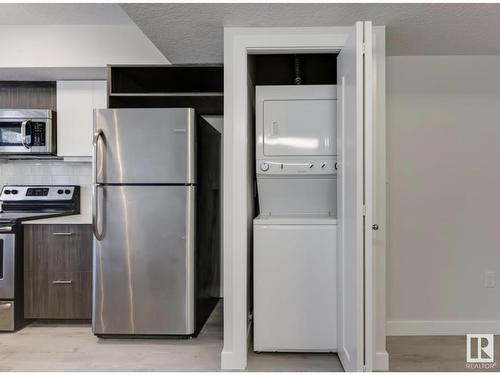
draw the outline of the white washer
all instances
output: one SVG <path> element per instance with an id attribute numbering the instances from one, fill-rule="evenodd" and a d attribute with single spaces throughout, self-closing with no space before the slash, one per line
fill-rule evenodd
<path id="1" fill-rule="evenodd" d="M 256 87 L 256 168 L 259 208 L 260 214 L 254 221 L 254 351 L 332 352 L 337 350 L 336 259 L 336 86 L 328 85 L 308 86 L 266 86 Z"/>
<path id="2" fill-rule="evenodd" d="M 284 351 L 337 352 L 336 256 L 335 248 L 336 238 L 336 219 L 326 216 L 277 216 L 258 216 L 254 222 L 254 351 Z"/>

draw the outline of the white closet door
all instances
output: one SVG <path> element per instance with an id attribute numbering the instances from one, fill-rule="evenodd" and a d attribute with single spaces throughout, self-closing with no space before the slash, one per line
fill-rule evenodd
<path id="1" fill-rule="evenodd" d="M 365 272 L 371 272 L 371 236 L 366 229 L 369 224 L 371 232 L 371 220 L 367 220 L 367 216 L 371 211 L 372 204 L 371 197 L 372 176 L 371 172 L 372 148 L 371 142 L 372 132 L 372 105 L 373 97 L 371 91 L 373 77 L 372 68 L 371 22 L 356 22 L 337 60 L 338 108 L 337 134 L 338 160 L 339 164 L 337 180 L 338 186 L 338 237 L 337 241 L 338 257 L 338 354 L 346 371 L 370 371 L 372 362 L 365 359 L 372 356 L 364 353 L 371 353 L 372 332 L 371 311 L 371 284 L 364 282 L 372 277 Z"/>

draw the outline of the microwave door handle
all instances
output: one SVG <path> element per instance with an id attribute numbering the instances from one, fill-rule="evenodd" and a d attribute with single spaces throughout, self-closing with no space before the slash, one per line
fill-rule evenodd
<path id="1" fill-rule="evenodd" d="M 26 133 L 26 129 L 30 122 L 30 120 L 26 120 L 21 123 L 21 140 L 22 144 L 25 148 L 30 149 L 31 145 L 26 142 L 26 137 L 27 137 Z M 30 142 L 31 144 L 31 141 Z"/>

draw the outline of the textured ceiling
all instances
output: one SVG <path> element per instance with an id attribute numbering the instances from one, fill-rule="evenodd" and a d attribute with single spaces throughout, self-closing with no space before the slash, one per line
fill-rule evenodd
<path id="1" fill-rule="evenodd" d="M 169 60 L 174 63 L 203 62 L 223 62 L 223 26 L 348 26 L 359 20 L 372 20 L 374 25 L 387 25 L 387 55 L 500 55 L 500 4 L 267 4 L 263 3 L 257 4 L 139 4 L 130 3 L 121 5 L 125 11 Z"/>

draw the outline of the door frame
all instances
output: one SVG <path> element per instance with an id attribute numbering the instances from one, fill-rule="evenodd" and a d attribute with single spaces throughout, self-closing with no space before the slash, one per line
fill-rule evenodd
<path id="1" fill-rule="evenodd" d="M 224 344 L 221 354 L 221 368 L 225 370 L 242 370 L 246 368 L 251 326 L 251 318 L 249 314 L 249 259 L 251 259 L 253 208 L 252 203 L 254 163 L 249 157 L 249 147 L 255 147 L 251 138 L 253 123 L 249 103 L 248 68 L 248 54 L 311 52 L 336 52 L 342 49 L 352 27 L 331 27 L 239 28 L 225 27 L 224 32 L 224 127 L 225 133 L 223 145 L 224 161 L 223 231 L 224 315 Z M 377 283 L 374 288 L 384 288 L 384 293 L 376 293 L 377 297 L 375 304 L 384 306 L 383 315 L 375 308 L 370 308 L 374 315 L 366 318 L 373 322 L 377 321 L 376 335 L 380 343 L 370 356 L 368 363 L 379 364 L 385 361 L 375 360 L 379 355 L 388 358 L 385 346 L 385 300 L 380 300 L 381 295 L 385 297 L 385 285 Z M 384 134 L 377 134 L 385 140 L 385 80 L 379 80 L 375 86 L 376 94 L 382 96 L 382 100 L 377 100 L 375 112 L 384 112 L 384 116 L 375 116 L 377 121 L 384 121 L 383 127 L 376 126 L 376 132 L 383 128 Z M 374 56 L 377 61 L 382 60 L 384 64 L 376 64 L 375 69 L 385 67 L 385 47 L 385 31 L 385 27 L 373 27 L 384 43 L 374 43 Z M 377 253 L 377 264 L 385 264 L 385 250 L 381 252 L 382 260 Z M 378 163 L 382 163 L 385 173 L 385 160 L 377 159 L 377 173 L 379 169 Z M 385 209 L 385 180 L 383 184 L 384 207 Z M 377 366 L 373 366 L 373 370 L 388 370 Z M 374 280 L 375 269 L 372 274 L 366 276 Z M 376 240 L 381 241 L 379 235 Z"/>

